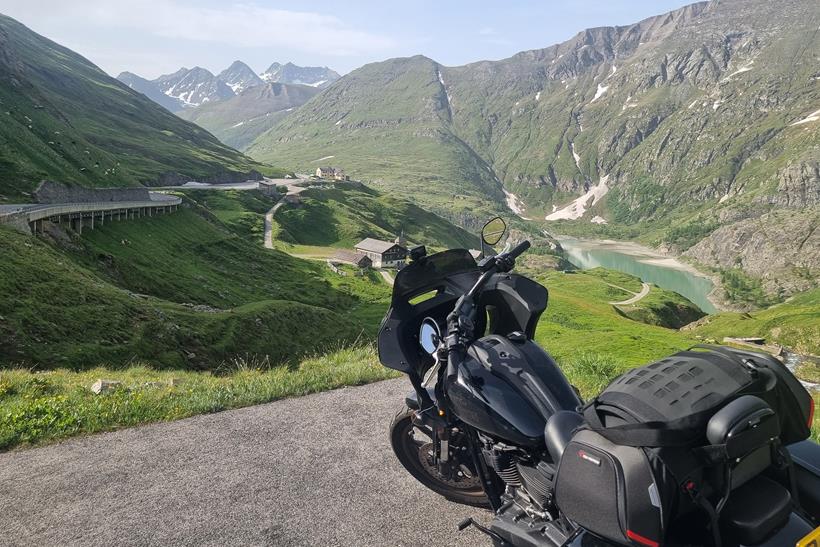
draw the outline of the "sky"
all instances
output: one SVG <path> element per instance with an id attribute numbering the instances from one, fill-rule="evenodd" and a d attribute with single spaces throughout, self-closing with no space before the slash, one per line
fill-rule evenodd
<path id="1" fill-rule="evenodd" d="M 343 74 L 372 61 L 422 54 L 450 67 L 480 60 L 505 58 L 523 50 L 543 48 L 565 40 L 587 27 L 629 24 L 691 3 L 683 0 L 591 0 L 491 1 L 477 0 L 359 1 L 303 0 L 299 2 L 208 0 L 0 0 L 0 13 L 15 18 L 33 30 L 85 56 L 113 76 L 127 70 L 151 79 L 184 67 L 201 66 L 217 73 L 239 58 L 260 73 L 275 61 L 307 66 L 328 66 Z"/>

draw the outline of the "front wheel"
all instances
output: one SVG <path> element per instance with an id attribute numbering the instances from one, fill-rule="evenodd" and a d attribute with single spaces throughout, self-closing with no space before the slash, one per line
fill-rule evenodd
<path id="1" fill-rule="evenodd" d="M 474 468 L 464 435 L 456 431 L 451 434 L 450 446 L 452 455 L 449 476 L 442 475 L 434 461 L 435 449 L 431 432 L 413 424 L 413 411 L 403 405 L 392 421 L 390 428 L 390 439 L 393 450 L 402 465 L 411 475 L 428 488 L 454 502 L 480 507 L 489 507 L 489 501 L 482 487 L 480 479 Z"/>

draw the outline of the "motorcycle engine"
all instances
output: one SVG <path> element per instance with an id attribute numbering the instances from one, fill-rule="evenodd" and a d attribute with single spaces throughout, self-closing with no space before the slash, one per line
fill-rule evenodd
<path id="1" fill-rule="evenodd" d="M 558 515 L 553 502 L 553 487 L 555 472 L 554 466 L 543 460 L 537 460 L 531 455 L 518 448 L 499 442 L 495 442 L 488 439 L 481 439 L 485 441 L 483 455 L 486 462 L 504 482 L 506 486 L 505 492 L 502 497 L 505 502 L 519 506 L 525 512 L 530 516 L 550 521 Z"/>

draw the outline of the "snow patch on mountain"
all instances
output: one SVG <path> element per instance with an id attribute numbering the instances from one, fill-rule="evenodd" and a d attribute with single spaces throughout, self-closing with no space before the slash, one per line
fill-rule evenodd
<path id="1" fill-rule="evenodd" d="M 451 96 L 448 90 L 440 70 L 437 70 L 438 79 L 443 89 L 444 89 L 447 101 L 447 105 L 448 109 L 451 109 Z"/>
<path id="2" fill-rule="evenodd" d="M 742 66 L 724 78 L 723 81 L 729 81 L 732 77 L 749 71 L 753 69 L 754 60 L 751 60 L 746 64 Z"/>
<path id="3" fill-rule="evenodd" d="M 570 148 L 576 165 L 579 171 L 581 170 L 580 166 L 580 162 L 581 158 L 579 154 L 577 154 L 575 150 L 574 144 L 571 140 L 570 143 Z"/>
<path id="4" fill-rule="evenodd" d="M 590 103 L 594 102 L 606 93 L 610 86 L 608 85 L 603 85 L 599 83 L 595 94 L 593 98 L 590 102 Z"/>
<path id="5" fill-rule="evenodd" d="M 608 184 L 609 174 L 600 178 L 599 183 L 591 188 L 585 193 L 566 206 L 546 216 L 545 220 L 549 221 L 566 220 L 574 220 L 583 217 L 589 207 L 594 206 L 602 198 L 606 195 L 609 189 Z"/>
<path id="6" fill-rule="evenodd" d="M 524 207 L 522 201 L 514 194 L 508 191 L 502 187 L 502 190 L 505 196 L 505 200 L 508 208 L 521 218 L 525 220 L 532 220 L 524 216 Z"/>
<path id="7" fill-rule="evenodd" d="M 810 114 L 806 117 L 798 121 L 791 123 L 790 126 L 794 126 L 820 120 L 820 110 L 816 110 L 816 111 Z"/>

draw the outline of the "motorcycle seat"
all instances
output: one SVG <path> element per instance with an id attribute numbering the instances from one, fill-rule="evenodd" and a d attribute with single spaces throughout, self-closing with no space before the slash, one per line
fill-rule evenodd
<path id="1" fill-rule="evenodd" d="M 781 485 L 763 476 L 758 476 L 735 491 L 721 514 L 721 523 L 724 534 L 731 537 L 743 545 L 748 545 L 760 543 L 776 528 L 783 525 L 787 520 L 792 509 L 792 502 L 789 492 Z"/>
<path id="2" fill-rule="evenodd" d="M 583 416 L 577 412 L 561 410 L 551 415 L 547 421 L 544 434 L 546 447 L 554 463 L 558 463 L 566 447 L 573 435 L 575 431 L 584 421 Z"/>

